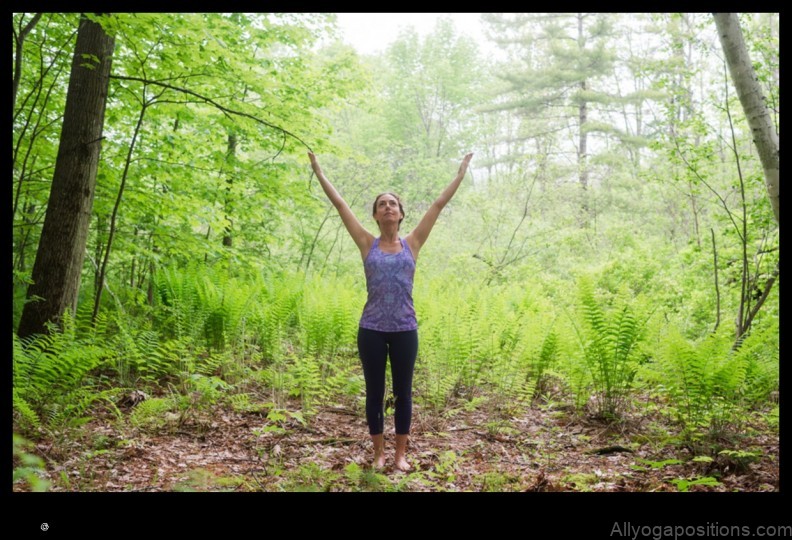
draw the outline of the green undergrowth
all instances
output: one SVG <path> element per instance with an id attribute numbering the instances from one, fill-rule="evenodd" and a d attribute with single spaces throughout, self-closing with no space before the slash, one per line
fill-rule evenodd
<path id="1" fill-rule="evenodd" d="M 643 409 L 646 414 L 660 414 L 675 430 L 668 437 L 680 446 L 718 460 L 721 451 L 738 448 L 740 434 L 753 414 L 762 414 L 770 428 L 777 424 L 778 364 L 778 319 L 757 319 L 753 330 L 736 350 L 727 327 L 694 338 L 675 316 L 633 285 L 611 283 L 593 274 L 572 278 L 563 288 L 557 280 L 472 286 L 459 279 L 427 278 L 416 285 L 414 294 L 420 329 L 414 381 L 414 402 L 427 416 L 448 418 L 449 411 L 484 407 L 495 414 L 488 431 L 499 430 L 497 421 L 550 401 L 607 424 Z M 66 440 L 100 412 L 125 429 L 155 432 L 205 425 L 214 407 L 265 414 L 286 409 L 295 398 L 306 422 L 323 406 L 352 399 L 361 415 L 365 387 L 356 347 L 357 324 L 365 298 L 361 278 L 294 275 L 257 275 L 233 278 L 222 271 L 196 265 L 183 268 L 163 268 L 155 277 L 155 304 L 140 310 L 106 310 L 92 323 L 87 308 L 81 308 L 48 334 L 23 339 L 13 336 L 13 411 L 15 431 L 28 438 L 54 437 Z M 318 470 L 306 469 L 288 486 L 321 485 Z M 480 489 L 510 489 L 512 478 L 493 476 L 480 480 Z M 138 389 L 150 397 L 130 411 L 124 408 L 125 396 Z M 347 470 L 358 486 L 376 485 L 376 478 L 362 476 Z"/>

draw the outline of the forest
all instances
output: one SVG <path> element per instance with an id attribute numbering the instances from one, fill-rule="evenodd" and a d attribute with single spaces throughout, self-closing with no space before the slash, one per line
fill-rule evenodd
<path id="1" fill-rule="evenodd" d="M 425 36 L 408 27 L 380 54 L 361 54 L 343 40 L 333 13 L 13 13 L 12 216 L 12 399 L 14 492 L 779 492 L 779 13 L 482 13 L 481 23 L 500 54 L 494 58 L 445 17 Z M 417 263 L 413 294 L 419 327 L 408 472 L 371 468 L 364 381 L 356 338 L 367 287 L 359 252 L 311 168 L 310 151 L 368 232 L 379 232 L 370 210 L 377 194 L 392 190 L 404 201 L 403 235 L 415 228 L 470 151 L 474 156 L 458 191 L 439 217 Z M 388 373 L 384 437 L 393 441 L 393 401 Z"/>

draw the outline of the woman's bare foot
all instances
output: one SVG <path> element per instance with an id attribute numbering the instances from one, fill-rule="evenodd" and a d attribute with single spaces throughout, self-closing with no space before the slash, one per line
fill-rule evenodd
<path id="1" fill-rule="evenodd" d="M 398 470 L 405 472 L 409 471 L 412 467 L 411 466 L 402 455 L 401 457 L 395 460 L 395 468 Z"/>
<path id="2" fill-rule="evenodd" d="M 381 469 L 384 467 L 386 460 L 384 449 L 384 439 L 383 434 L 379 434 L 375 435 L 371 435 L 371 437 L 374 449 L 374 459 L 371 466 L 375 469 Z"/>
<path id="3" fill-rule="evenodd" d="M 409 471 L 411 468 L 410 464 L 406 461 L 405 457 L 409 435 L 405 434 L 396 434 L 395 468 L 401 471 Z"/>

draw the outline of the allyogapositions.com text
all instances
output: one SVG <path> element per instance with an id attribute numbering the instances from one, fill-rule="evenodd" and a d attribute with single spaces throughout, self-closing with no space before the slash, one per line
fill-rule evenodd
<path id="1" fill-rule="evenodd" d="M 629 522 L 614 522 L 609 536 L 628 537 L 634 540 L 641 538 L 651 538 L 655 540 L 660 540 L 664 538 L 705 537 L 792 537 L 792 525 L 771 525 L 754 527 L 743 525 L 722 525 L 716 522 L 703 525 L 634 525 Z"/>

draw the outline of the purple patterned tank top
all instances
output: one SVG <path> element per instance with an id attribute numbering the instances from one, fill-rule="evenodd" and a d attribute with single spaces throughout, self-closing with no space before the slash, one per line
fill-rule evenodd
<path id="1" fill-rule="evenodd" d="M 379 247 L 380 238 L 376 238 L 364 262 L 368 296 L 360 322 L 360 327 L 385 332 L 395 332 L 416 330 L 418 326 L 412 298 L 413 281 L 416 265 L 411 252 L 405 240 L 401 238 L 402 252 L 392 254 L 383 252 Z"/>

